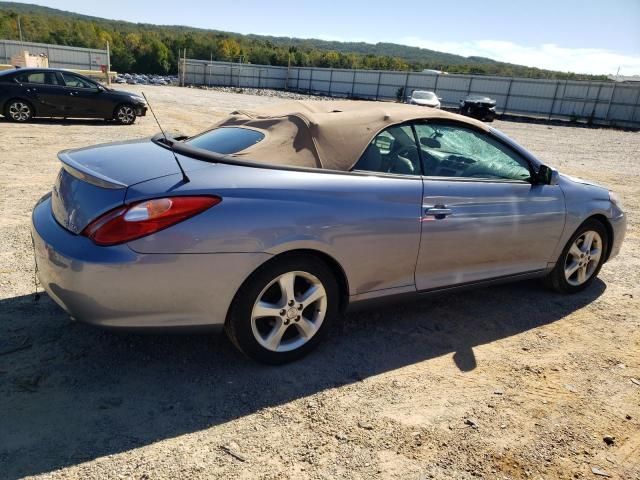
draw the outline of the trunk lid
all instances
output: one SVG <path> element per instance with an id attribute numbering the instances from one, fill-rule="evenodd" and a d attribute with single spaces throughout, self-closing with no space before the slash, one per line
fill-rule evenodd
<path id="1" fill-rule="evenodd" d="M 171 150 L 154 143 L 148 139 L 102 145 L 60 152 L 58 156 L 63 165 L 56 179 L 52 193 L 52 212 L 56 220 L 65 228 L 76 234 L 80 233 L 91 221 L 106 212 L 123 204 L 126 196 L 127 188 L 138 183 L 170 175 L 181 174 Z M 183 168 L 188 171 L 207 167 L 207 163 L 179 155 Z"/>

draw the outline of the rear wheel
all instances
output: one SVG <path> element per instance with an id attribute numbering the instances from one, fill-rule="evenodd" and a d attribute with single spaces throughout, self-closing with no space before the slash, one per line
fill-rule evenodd
<path id="1" fill-rule="evenodd" d="M 5 117 L 11 121 L 22 123 L 27 122 L 33 118 L 33 109 L 29 103 L 23 100 L 19 99 L 13 99 L 8 102 L 5 108 Z"/>
<path id="2" fill-rule="evenodd" d="M 114 119 L 119 123 L 125 125 L 129 125 L 134 123 L 136 119 L 136 113 L 135 109 L 132 105 L 128 104 L 122 104 L 117 107 L 114 115 Z"/>
<path id="3" fill-rule="evenodd" d="M 564 293 L 576 293 L 585 289 L 597 276 L 604 262 L 609 242 L 607 231 L 603 224 L 596 220 L 588 220 L 581 225 L 568 242 L 554 268 L 547 278 L 547 284 L 555 290 Z"/>
<path id="4" fill-rule="evenodd" d="M 322 261 L 314 257 L 299 255 L 290 255 L 266 264 L 255 272 L 239 290 L 231 306 L 225 327 L 228 335 L 237 348 L 250 357 L 258 361 L 271 364 L 280 364 L 295 360 L 309 353 L 327 333 L 333 320 L 338 312 L 338 286 L 331 269 Z"/>

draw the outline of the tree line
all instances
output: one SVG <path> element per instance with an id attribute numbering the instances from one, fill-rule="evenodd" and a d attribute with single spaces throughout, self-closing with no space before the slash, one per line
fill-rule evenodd
<path id="1" fill-rule="evenodd" d="M 240 34 L 176 26 L 163 26 L 133 23 L 89 17 L 33 5 L 0 3 L 0 39 L 19 39 L 18 15 L 24 41 L 104 49 L 108 41 L 110 46 L 112 69 L 121 72 L 153 73 L 163 74 L 176 72 L 180 54 L 186 47 L 188 58 L 217 60 L 280 66 L 331 67 L 335 68 L 416 71 L 424 69 L 436 69 L 454 73 L 464 73 L 559 79 L 603 79 L 605 77 L 553 71 L 510 64 L 483 58 L 467 57 L 393 44 L 346 43 Z"/>

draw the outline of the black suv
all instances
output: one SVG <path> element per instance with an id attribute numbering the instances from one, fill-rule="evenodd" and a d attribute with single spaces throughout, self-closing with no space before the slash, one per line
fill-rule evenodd
<path id="1" fill-rule="evenodd" d="M 35 117 L 92 118 L 112 119 L 122 124 L 133 124 L 137 116 L 145 116 L 147 108 L 145 99 L 134 93 L 109 89 L 84 76 L 70 71 L 58 69 L 25 68 L 0 72 L 0 111 L 7 119 L 17 122 L 26 122 Z"/>
<path id="2" fill-rule="evenodd" d="M 472 117 L 482 121 L 492 122 L 496 115 L 496 100 L 482 95 L 476 95 L 472 94 L 461 100 L 460 105 L 459 113 L 463 115 Z"/>

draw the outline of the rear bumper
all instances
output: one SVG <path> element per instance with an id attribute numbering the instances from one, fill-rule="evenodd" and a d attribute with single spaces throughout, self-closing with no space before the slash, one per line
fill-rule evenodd
<path id="1" fill-rule="evenodd" d="M 35 207 L 32 216 L 32 234 L 40 282 L 51 298 L 76 320 L 109 328 L 147 329 L 221 327 L 224 323 L 229 305 L 242 282 L 261 264 L 271 256 L 264 253 L 188 254 L 138 254 L 125 245 L 99 247 L 85 237 L 73 234 L 59 225 L 52 216 L 50 196 L 45 196 Z"/>

